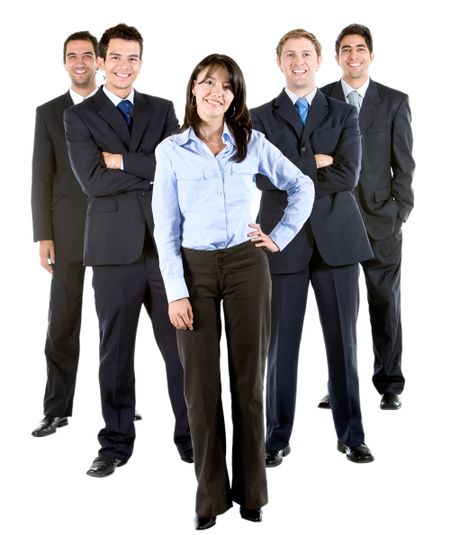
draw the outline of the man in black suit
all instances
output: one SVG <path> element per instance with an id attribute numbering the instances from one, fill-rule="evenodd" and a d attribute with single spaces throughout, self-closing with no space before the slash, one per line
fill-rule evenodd
<path id="1" fill-rule="evenodd" d="M 361 155 L 360 137 L 356 111 L 352 106 L 326 97 L 315 86 L 315 74 L 321 63 L 321 46 L 313 34 L 300 29 L 290 31 L 282 37 L 277 47 L 277 62 L 286 79 L 286 87 L 277 98 L 251 111 L 254 128 L 260 131 L 315 182 L 316 197 L 311 216 L 300 232 L 283 252 L 268 256 L 272 278 L 272 322 L 268 361 L 266 392 L 267 435 L 266 440 L 266 466 L 277 466 L 290 451 L 289 442 L 293 426 L 296 400 L 298 354 L 309 285 L 310 281 L 314 289 L 324 336 L 328 363 L 330 392 L 339 451 L 346 453 L 348 460 L 360 463 L 373 461 L 373 457 L 365 442 L 360 407 L 356 355 L 356 323 L 358 308 L 358 262 L 372 258 L 372 253 L 353 190 L 357 182 Z M 284 193 L 274 188 L 265 177 L 259 177 L 258 184 L 262 192 L 259 219 L 264 232 L 270 232 L 286 207 L 287 200 Z"/>
<path id="2" fill-rule="evenodd" d="M 361 24 L 353 24 L 343 29 L 336 40 L 336 59 L 342 70 L 342 79 L 321 89 L 325 94 L 340 100 L 354 103 L 359 110 L 359 124 L 362 136 L 362 163 L 356 195 L 375 257 L 362 263 L 366 282 L 375 358 L 373 382 L 381 397 L 380 409 L 396 410 L 401 407 L 400 395 L 403 390 L 405 381 L 401 370 L 402 336 L 400 301 L 400 285 L 402 238 L 402 225 L 407 219 L 413 207 L 413 191 L 411 186 L 415 165 L 412 155 L 413 140 L 411 126 L 411 114 L 407 95 L 373 81 L 369 77 L 369 67 L 373 58 L 373 44 L 371 31 Z M 327 407 L 329 400 L 326 396 L 319 405 Z"/>
<path id="3" fill-rule="evenodd" d="M 100 451 L 87 474 L 96 477 L 103 477 L 113 473 L 116 467 L 125 464 L 132 454 L 135 435 L 133 420 L 135 400 L 134 348 L 140 310 L 143 303 L 151 319 L 156 341 L 165 361 L 170 398 L 176 421 L 174 438 L 182 460 L 192 462 L 192 449 L 183 390 L 183 373 L 177 350 L 175 330 L 169 322 L 166 297 L 153 238 L 153 220 L 151 208 L 152 187 L 156 162 L 154 152 L 159 142 L 177 130 L 178 125 L 172 102 L 140 93 L 132 88 L 142 64 L 142 37 L 135 28 L 120 24 L 105 31 L 100 41 L 100 65 L 105 75 L 105 85 L 89 100 L 65 111 L 66 136 L 72 168 L 88 197 L 84 254 L 84 264 L 93 266 L 93 283 L 100 328 L 100 380 L 102 407 L 105 426 L 99 433 Z M 155 428 L 155 441 L 159 438 Z"/>
<path id="4" fill-rule="evenodd" d="M 47 364 L 47 380 L 44 398 L 44 418 L 33 432 L 33 436 L 40 437 L 52 434 L 60 427 L 66 426 L 72 410 L 78 363 L 83 287 L 85 270 L 82 260 L 84 225 L 86 212 L 87 199 L 74 176 L 69 162 L 64 134 L 63 114 L 65 109 L 82 101 L 97 90 L 95 79 L 97 69 L 98 41 L 88 31 L 71 34 L 64 43 L 64 65 L 72 83 L 69 91 L 37 108 L 32 169 L 32 209 L 34 241 L 39 241 L 40 263 L 52 276 L 45 352 Z"/>

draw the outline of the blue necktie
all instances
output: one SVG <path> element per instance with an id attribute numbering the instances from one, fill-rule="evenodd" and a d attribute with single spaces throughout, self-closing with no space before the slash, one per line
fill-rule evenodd
<path id="1" fill-rule="evenodd" d="M 309 104 L 306 98 L 305 97 L 301 97 L 296 101 L 295 106 L 303 124 L 304 125 L 305 125 L 308 115 L 309 108 Z"/>
<path id="2" fill-rule="evenodd" d="M 129 100 L 121 100 L 117 106 L 117 107 L 122 114 L 128 126 L 129 127 L 130 127 L 132 119 L 132 115 L 133 105 Z"/>

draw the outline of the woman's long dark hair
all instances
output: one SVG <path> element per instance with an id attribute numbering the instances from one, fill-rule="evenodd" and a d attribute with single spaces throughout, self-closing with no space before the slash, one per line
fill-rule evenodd
<path id="1" fill-rule="evenodd" d="M 247 147 L 251 134 L 252 125 L 249 113 L 246 104 L 246 90 L 244 78 L 241 70 L 235 61 L 228 56 L 221 54 L 211 54 L 204 58 L 194 69 L 187 85 L 186 95 L 185 116 L 181 130 L 183 131 L 192 126 L 197 135 L 199 135 L 199 128 L 202 122 L 197 112 L 195 100 L 192 94 L 192 87 L 199 73 L 207 68 L 207 75 L 211 74 L 216 67 L 220 67 L 224 68 L 228 75 L 234 98 L 230 106 L 225 114 L 225 119 L 228 126 L 233 135 L 237 149 L 237 153 L 234 158 L 236 162 L 241 162 L 247 157 Z"/>

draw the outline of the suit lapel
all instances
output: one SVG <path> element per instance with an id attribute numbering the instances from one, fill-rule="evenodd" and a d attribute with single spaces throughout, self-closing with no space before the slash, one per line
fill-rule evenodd
<path id="1" fill-rule="evenodd" d="M 371 125 L 376 117 L 377 111 L 377 107 L 380 101 L 378 90 L 376 84 L 371 79 L 364 97 L 359 116 L 359 122 L 361 133 L 364 134 Z"/>
<path id="2" fill-rule="evenodd" d="M 111 100 L 107 97 L 101 87 L 96 94 L 92 96 L 89 100 L 94 104 L 97 114 L 109 124 L 119 137 L 124 144 L 128 147 L 130 140 L 130 133 L 126 123 L 119 110 L 116 109 Z"/>
<path id="3" fill-rule="evenodd" d="M 151 118 L 152 105 L 147 102 L 140 93 L 135 90 L 134 97 L 134 106 L 133 121 L 131 131 L 130 151 L 136 151 L 147 128 L 148 123 Z"/>
<path id="4" fill-rule="evenodd" d="M 303 137 L 302 136 L 303 130 L 303 125 L 297 112 L 291 100 L 284 90 L 283 90 L 278 97 L 274 100 L 274 108 L 278 114 L 280 116 L 289 124 L 291 125 L 299 138 Z"/>
<path id="5" fill-rule="evenodd" d="M 61 96 L 59 102 L 59 103 L 64 110 L 74 105 L 74 103 L 70 95 L 70 92 L 68 91 L 62 95 Z"/>
<path id="6" fill-rule="evenodd" d="M 326 99 L 322 92 L 318 89 L 316 94 L 311 104 L 308 115 L 303 134 L 303 137 L 307 137 L 311 135 L 327 114 L 328 112 L 328 104 Z"/>
<path id="7" fill-rule="evenodd" d="M 333 98 L 346 102 L 346 101 L 342 87 L 342 85 L 340 81 L 336 82 L 335 82 L 329 95 Z"/>

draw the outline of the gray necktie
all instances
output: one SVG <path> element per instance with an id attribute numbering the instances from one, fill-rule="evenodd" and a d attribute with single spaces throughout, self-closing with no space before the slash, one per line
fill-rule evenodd
<path id="1" fill-rule="evenodd" d="M 348 103 L 349 103 L 356 107 L 358 113 L 359 113 L 361 106 L 362 102 L 362 98 L 360 94 L 356 91 L 352 91 L 347 95 L 347 99 Z"/>

